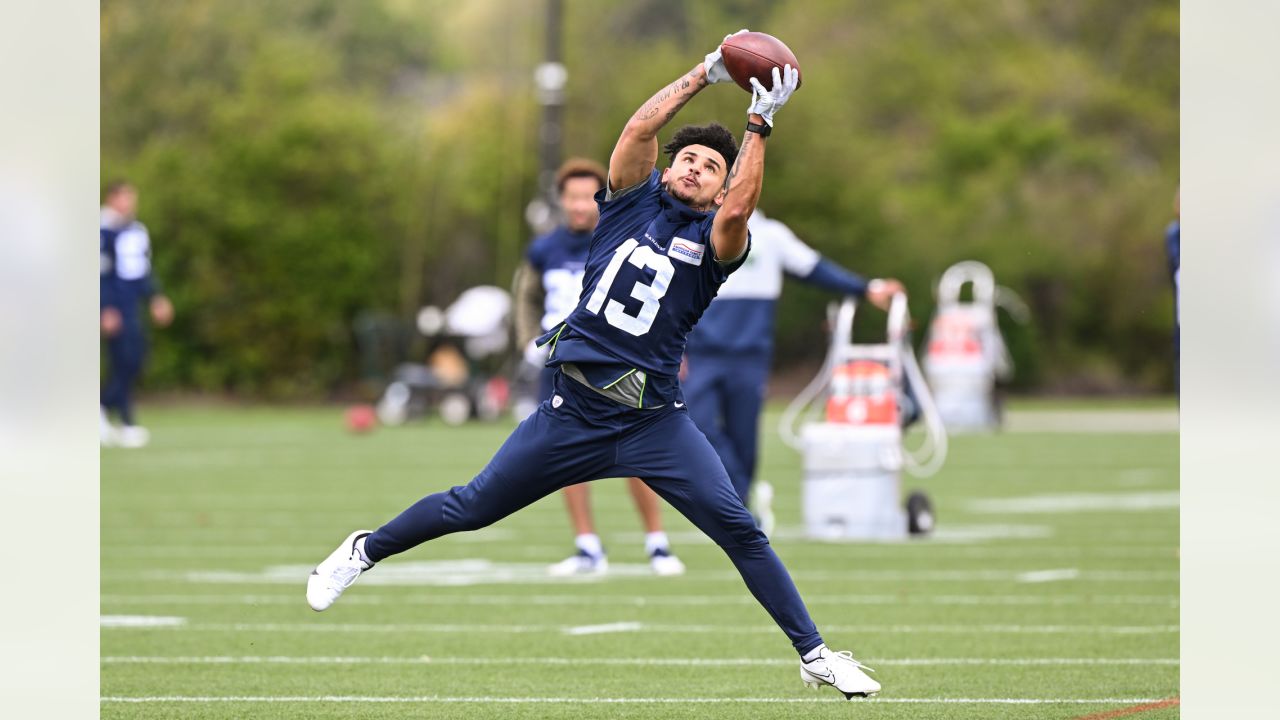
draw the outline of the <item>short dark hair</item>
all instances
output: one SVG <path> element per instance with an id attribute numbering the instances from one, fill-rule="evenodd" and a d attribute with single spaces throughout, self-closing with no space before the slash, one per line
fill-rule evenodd
<path id="1" fill-rule="evenodd" d="M 106 185 L 104 196 L 106 198 L 110 198 L 125 190 L 135 189 L 132 183 L 125 179 L 114 179 Z"/>
<path id="2" fill-rule="evenodd" d="M 716 122 L 701 126 L 687 125 L 679 129 L 663 148 L 672 162 L 683 148 L 696 144 L 705 146 L 720 153 L 727 164 L 726 174 L 736 160 L 738 149 L 735 139 L 728 129 Z"/>
<path id="3" fill-rule="evenodd" d="M 557 192 L 563 193 L 565 184 L 570 179 L 580 177 L 590 177 L 595 179 L 600 187 L 604 187 L 606 180 L 606 171 L 599 163 L 585 158 L 573 157 L 565 161 L 558 170 L 556 176 L 556 182 Z"/>

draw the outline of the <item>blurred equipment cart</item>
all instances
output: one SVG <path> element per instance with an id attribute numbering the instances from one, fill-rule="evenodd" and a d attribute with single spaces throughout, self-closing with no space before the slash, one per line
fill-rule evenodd
<path id="1" fill-rule="evenodd" d="M 935 474 L 946 458 L 947 435 L 913 353 L 909 338 L 907 297 L 898 293 L 890 303 L 886 342 L 879 344 L 854 344 L 853 327 L 858 302 L 848 297 L 830 315 L 832 322 L 832 340 L 822 370 L 784 411 L 779 427 L 782 440 L 803 454 L 803 518 L 807 536 L 824 540 L 897 540 L 930 532 L 935 524 L 931 500 L 922 492 L 913 492 L 903 505 L 900 473 L 904 468 L 918 478 Z M 924 426 L 924 440 L 915 450 L 904 447 L 903 419 L 911 414 L 914 401 Z"/>

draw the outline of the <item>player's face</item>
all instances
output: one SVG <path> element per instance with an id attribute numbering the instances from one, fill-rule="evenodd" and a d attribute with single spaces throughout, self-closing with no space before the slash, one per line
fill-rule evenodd
<path id="1" fill-rule="evenodd" d="M 573 177 L 565 180 L 560 197 L 560 202 L 564 213 L 567 226 L 575 232 L 585 232 L 594 230 L 599 218 L 598 208 L 594 196 L 601 186 L 596 177 Z"/>
<path id="2" fill-rule="evenodd" d="M 137 192 L 133 188 L 125 187 L 112 194 L 108 199 L 108 205 L 114 210 L 123 216 L 131 218 L 135 216 L 137 205 Z"/>
<path id="3" fill-rule="evenodd" d="M 694 209 L 702 211 L 709 210 L 723 202 L 724 184 L 728 169 L 722 154 L 708 147 L 694 144 L 681 149 L 674 159 L 671 166 L 663 172 L 662 180 L 667 192 Z"/>

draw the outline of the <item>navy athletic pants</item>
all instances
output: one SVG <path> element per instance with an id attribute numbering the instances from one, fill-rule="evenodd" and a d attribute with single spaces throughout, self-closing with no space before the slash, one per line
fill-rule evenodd
<path id="1" fill-rule="evenodd" d="M 611 400 L 556 372 L 553 397 L 517 427 L 490 462 L 469 484 L 425 497 L 367 537 L 365 548 L 369 558 L 375 562 L 446 534 L 479 529 L 489 525 L 566 486 L 593 479 L 638 476 L 721 547 L 741 574 L 748 588 L 802 655 L 823 642 L 789 574 L 735 491 L 717 454 L 683 408 L 671 404 L 656 410 L 636 410 Z"/>
<path id="2" fill-rule="evenodd" d="M 687 377 L 681 382 L 692 420 L 705 435 L 719 455 L 737 493 L 743 504 L 747 502 L 750 485 L 754 476 L 758 457 L 758 424 L 765 396 L 770 364 L 770 355 L 748 354 L 739 356 L 688 353 L 686 357 Z"/>
<path id="3" fill-rule="evenodd" d="M 146 355 L 146 336 L 141 327 L 127 322 L 120 333 L 108 341 L 109 363 L 109 375 L 100 395 L 100 405 L 117 412 L 122 422 L 126 425 L 134 424 L 131 398 L 133 387 L 143 368 Z"/>

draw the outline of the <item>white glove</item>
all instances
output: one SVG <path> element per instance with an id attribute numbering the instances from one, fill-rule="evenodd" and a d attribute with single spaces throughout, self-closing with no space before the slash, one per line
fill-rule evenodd
<path id="1" fill-rule="evenodd" d="M 704 66 L 706 70 L 708 84 L 733 81 L 724 64 L 722 56 L 722 45 L 718 45 L 715 50 L 705 56 L 704 62 Z M 725 36 L 724 42 L 735 35 L 748 32 L 746 28 L 735 33 Z"/>
<path id="2" fill-rule="evenodd" d="M 752 101 L 748 110 L 749 114 L 759 114 L 769 126 L 773 127 L 773 114 L 786 103 L 799 84 L 799 71 L 787 64 L 780 73 L 777 67 L 772 68 L 772 89 L 766 90 L 759 80 L 753 77 L 750 79 L 753 89 Z"/>

